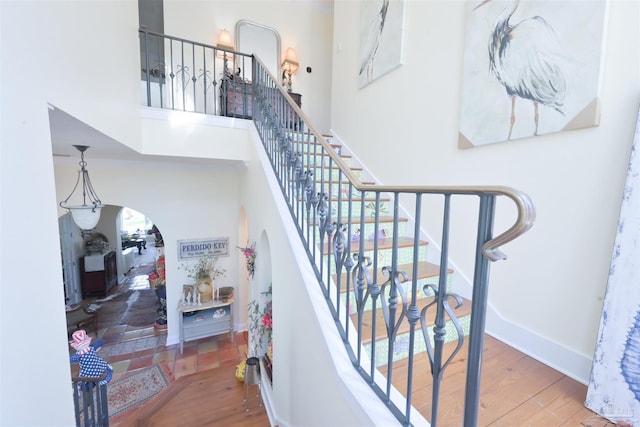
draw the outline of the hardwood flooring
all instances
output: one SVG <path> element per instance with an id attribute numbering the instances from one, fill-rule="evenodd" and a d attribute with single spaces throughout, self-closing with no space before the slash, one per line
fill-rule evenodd
<path id="1" fill-rule="evenodd" d="M 614 424 L 592 412 L 583 405 L 586 394 L 586 386 L 533 359 L 490 336 L 486 336 L 484 347 L 478 425 L 483 426 L 538 426 L 542 427 L 561 426 L 613 426 Z M 461 426 L 464 413 L 464 396 L 467 346 L 466 343 L 445 371 L 441 389 L 438 418 L 438 426 Z M 423 353 L 416 356 L 414 363 L 414 382 L 413 399 L 414 405 L 425 418 L 431 419 L 431 376 L 423 374 L 430 371 L 428 356 Z M 403 394 L 406 389 L 406 378 L 407 364 L 406 360 L 396 364 L 402 372 L 394 371 L 393 385 Z M 447 344 L 447 349 L 451 350 L 453 344 Z M 381 369 L 385 376 L 387 370 Z"/>
<path id="2" fill-rule="evenodd" d="M 240 427 L 268 427 L 270 424 L 264 406 L 258 406 L 259 400 L 256 395 L 257 388 L 253 385 L 249 390 L 249 406 L 243 403 L 245 390 L 243 384 L 236 379 L 234 375 L 236 363 L 227 362 L 216 368 L 181 377 L 172 384 L 168 390 L 134 412 L 120 423 L 119 426 L 158 427 L 190 426 L 197 427 L 211 426 Z"/>
<path id="3" fill-rule="evenodd" d="M 579 426 L 598 427 L 615 425 L 582 406 L 587 391 L 585 386 L 533 359 L 495 339 L 487 336 L 485 341 L 478 426 L 510 427 L 531 426 L 542 427 L 565 426 Z M 243 404 L 244 386 L 233 377 L 234 363 L 227 362 L 219 367 L 179 378 L 167 391 L 128 416 L 117 426 L 157 427 L 192 426 L 268 427 L 269 421 L 264 408 L 256 405 L 255 388 L 250 389 L 251 408 L 248 412 Z M 461 426 L 463 417 L 466 362 L 466 345 L 446 369 L 441 388 L 441 397 L 437 425 L 441 427 Z M 414 405 L 428 420 L 431 416 L 431 386 L 429 364 L 426 354 L 421 354 L 416 357 L 414 369 Z M 402 374 L 407 370 L 407 362 L 397 362 L 399 371 L 394 374 L 394 384 L 402 393 L 406 388 L 406 381 Z"/>

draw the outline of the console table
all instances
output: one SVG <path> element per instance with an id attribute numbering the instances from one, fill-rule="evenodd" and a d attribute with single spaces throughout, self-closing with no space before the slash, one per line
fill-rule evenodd
<path id="1" fill-rule="evenodd" d="M 179 302 L 178 306 L 179 318 L 180 348 L 180 353 L 183 353 L 183 343 L 202 338 L 223 334 L 228 332 L 231 333 L 231 340 L 234 341 L 233 298 L 227 301 L 213 300 L 197 305 L 190 305 Z"/>

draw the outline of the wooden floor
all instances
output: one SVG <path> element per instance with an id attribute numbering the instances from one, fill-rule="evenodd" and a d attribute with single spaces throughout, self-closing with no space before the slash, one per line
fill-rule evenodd
<path id="1" fill-rule="evenodd" d="M 226 363 L 217 368 L 211 369 L 182 377 L 176 380 L 165 392 L 146 404 L 118 423 L 118 427 L 128 426 L 169 427 L 181 426 L 186 427 L 214 426 L 237 427 L 266 427 L 270 425 L 265 409 L 256 395 L 257 387 L 252 385 L 249 390 L 248 406 L 244 404 L 244 385 L 234 377 L 235 363 Z"/>
<path id="2" fill-rule="evenodd" d="M 486 336 L 484 347 L 478 425 L 483 426 L 611 426 L 615 425 L 584 407 L 584 403 L 587 387 L 493 338 Z M 439 405 L 438 426 L 462 426 L 464 407 L 464 395 L 467 345 L 465 345 L 446 369 L 441 386 L 441 396 Z M 427 355 L 423 353 L 415 358 L 413 401 L 415 406 L 426 419 L 431 419 L 431 376 L 423 374 L 430 371 Z M 395 364 L 401 369 L 394 369 L 394 386 L 401 392 L 406 389 L 406 376 L 407 364 L 406 361 Z"/>
<path id="3" fill-rule="evenodd" d="M 579 383 L 493 338 L 487 336 L 485 341 L 480 400 L 479 426 L 587 426 L 598 427 L 616 425 L 600 417 L 583 406 L 587 387 Z M 233 377 L 234 364 L 228 363 L 219 367 L 180 378 L 163 393 L 118 423 L 118 427 L 127 426 L 171 427 L 176 426 L 194 427 L 205 426 L 255 427 L 270 426 L 264 407 L 256 406 L 256 395 L 251 392 L 252 410 L 246 411 L 244 404 L 244 386 Z M 448 367 L 442 384 L 438 426 L 462 426 L 466 362 L 466 345 Z M 431 419 L 431 386 L 428 360 L 425 353 L 416 357 L 414 371 L 414 405 L 427 419 Z M 397 363 L 394 385 L 402 392 L 406 389 L 406 381 L 402 374 L 408 369 L 405 361 Z"/>

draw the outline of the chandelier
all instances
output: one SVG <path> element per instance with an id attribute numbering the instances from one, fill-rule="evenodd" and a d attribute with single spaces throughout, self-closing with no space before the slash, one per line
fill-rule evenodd
<path id="1" fill-rule="evenodd" d="M 73 189 L 67 198 L 59 203 L 62 208 L 66 209 L 70 212 L 75 223 L 82 231 L 90 231 L 95 227 L 99 221 L 101 209 L 103 206 L 91 183 L 84 158 L 84 152 L 90 147 L 81 145 L 73 145 L 81 154 L 81 160 L 79 164 L 81 168 L 78 172 L 77 180 Z M 76 190 L 79 186 L 80 180 L 82 180 L 82 205 L 71 205 L 68 203 Z"/>

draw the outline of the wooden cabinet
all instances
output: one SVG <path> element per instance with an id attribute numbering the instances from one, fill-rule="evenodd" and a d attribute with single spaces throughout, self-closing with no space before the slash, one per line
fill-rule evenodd
<path id="1" fill-rule="evenodd" d="M 116 255 L 114 250 L 105 254 L 84 256 L 79 259 L 82 294 L 83 298 L 90 296 L 106 296 L 109 289 L 117 284 L 117 274 Z"/>
<path id="2" fill-rule="evenodd" d="M 220 93 L 221 110 L 223 116 L 236 117 L 250 119 L 252 116 L 252 84 L 246 82 L 227 79 L 223 79 L 221 84 Z"/>
<path id="3" fill-rule="evenodd" d="M 183 343 L 190 341 L 222 334 L 230 332 L 232 342 L 234 338 L 233 298 L 225 302 L 214 300 L 198 305 L 187 305 L 180 302 L 178 306 L 179 327 L 180 339 L 180 352 L 183 352 Z"/>
<path id="4" fill-rule="evenodd" d="M 289 92 L 288 94 L 299 107 L 301 107 L 301 99 L 302 95 L 298 93 Z"/>

